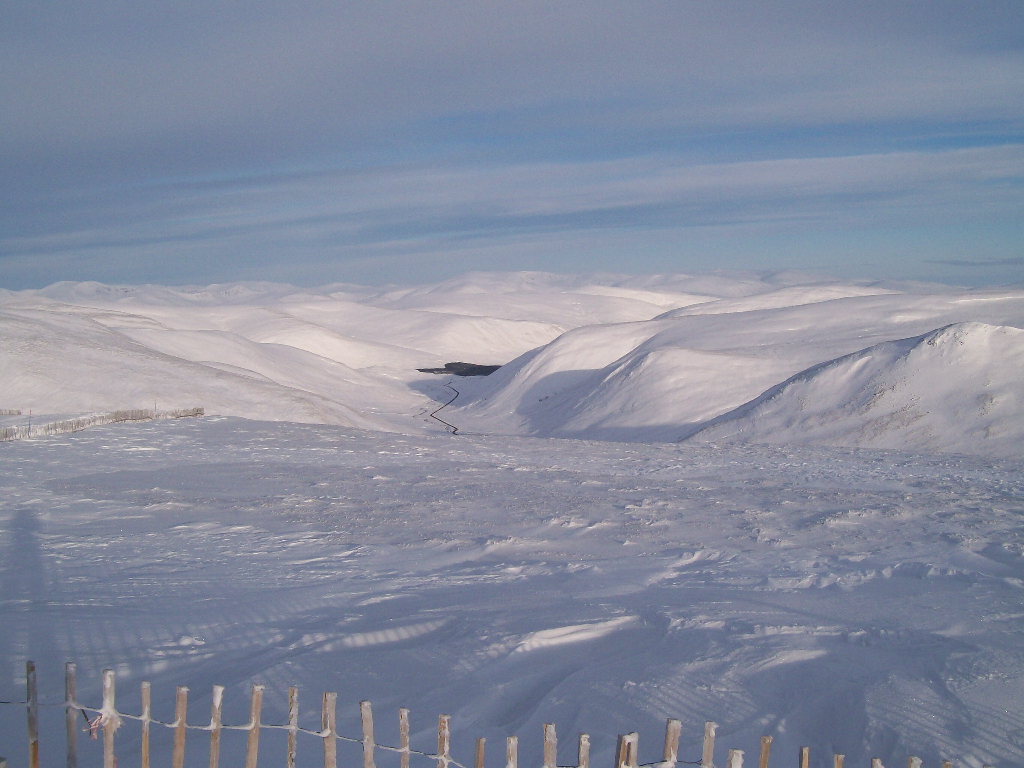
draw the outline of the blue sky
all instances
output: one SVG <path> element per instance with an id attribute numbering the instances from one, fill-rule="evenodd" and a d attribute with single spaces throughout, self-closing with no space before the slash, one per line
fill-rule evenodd
<path id="1" fill-rule="evenodd" d="M 976 285 L 1024 281 L 1024 8 L 1014 2 L 636 2 L 303 2 L 52 2 L 0 3 L 0 286 L 19 289 L 64 280 L 184 283 L 263 279 L 309 284 L 343 281 L 375 283 L 435 280 L 473 269 L 642 272 L 799 268 L 852 277 L 934 280 Z"/>

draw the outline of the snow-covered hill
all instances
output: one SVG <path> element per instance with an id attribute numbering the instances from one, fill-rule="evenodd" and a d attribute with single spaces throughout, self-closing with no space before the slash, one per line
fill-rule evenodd
<path id="1" fill-rule="evenodd" d="M 961 322 L 915 338 L 881 344 L 804 371 L 745 405 L 723 416 L 697 434 L 701 440 L 736 438 L 759 442 L 817 444 L 946 452 L 1019 454 L 1024 442 L 1024 329 Z"/>
<path id="2" fill-rule="evenodd" d="M 638 441 L 675 441 L 702 428 L 806 370 L 875 345 L 918 336 L 952 324 L 976 322 L 1013 329 L 1024 328 L 1024 290 L 957 290 L 939 286 L 838 281 L 791 273 L 641 276 L 529 274 L 470 274 L 438 284 L 377 289 L 347 284 L 306 290 L 280 284 L 250 283 L 190 288 L 60 283 L 38 291 L 0 292 L 0 407 L 64 414 L 138 407 L 205 407 L 208 413 L 274 420 L 337 424 L 405 432 L 443 428 L 425 417 L 447 393 L 442 379 L 416 370 L 456 361 L 505 366 L 487 379 L 459 380 L 460 398 L 444 414 L 464 431 Z M 953 435 L 927 443 L 969 451 L 1014 441 L 1022 415 L 1016 400 L 990 408 L 989 433 L 1008 436 L 980 443 Z M 1010 381 L 1024 378 L 1018 358 L 1004 354 L 992 362 L 994 374 Z M 963 380 L 961 397 L 973 402 L 988 395 L 984 378 Z M 904 431 L 887 433 L 886 446 L 923 446 Z M 801 422 L 783 433 L 791 440 L 813 439 Z M 746 417 L 745 434 L 755 435 L 760 411 Z M 945 427 L 954 432 L 965 422 L 952 418 Z"/>
<path id="3" fill-rule="evenodd" d="M 45 413 L 75 413 L 157 405 L 168 408 L 202 404 L 209 413 L 262 419 L 336 424 L 384 429 L 419 429 L 417 417 L 434 406 L 426 394 L 439 384 L 415 370 L 457 360 L 500 365 L 580 324 L 642 319 L 704 299 L 668 288 L 657 290 L 657 279 L 637 288 L 619 286 L 625 279 L 560 276 L 527 273 L 503 276 L 473 275 L 439 285 L 381 291 L 355 286 L 330 286 L 315 291 L 274 284 L 239 284 L 193 288 L 60 283 L 38 291 L 0 292 L 0 399 L 6 407 Z"/>
<path id="4" fill-rule="evenodd" d="M 974 320 L 1007 327 L 1007 334 L 1024 325 L 1024 293 L 1015 290 L 972 293 L 868 291 L 859 286 L 826 285 L 785 288 L 740 299 L 727 298 L 668 312 L 650 321 L 584 327 L 565 334 L 539 350 L 530 351 L 484 381 L 463 384 L 464 395 L 449 417 L 466 428 L 489 432 L 639 441 L 680 439 L 810 367 L 873 345 L 926 333 L 949 324 Z M 993 413 L 992 429 L 1021 434 L 1013 424 L 1024 423 L 1020 400 Z M 992 372 L 1008 381 L 1024 380 L 1021 358 L 1006 354 L 993 357 Z M 964 399 L 985 397 L 984 378 L 962 382 Z M 955 431 L 960 423 L 953 419 L 948 428 Z"/>

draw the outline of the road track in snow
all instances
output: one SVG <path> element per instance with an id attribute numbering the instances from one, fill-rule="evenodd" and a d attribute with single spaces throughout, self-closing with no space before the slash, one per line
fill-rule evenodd
<path id="1" fill-rule="evenodd" d="M 459 391 L 452 386 L 450 381 L 443 385 L 455 393 L 454 397 L 430 413 L 430 418 L 434 419 L 452 430 L 451 435 L 458 435 L 458 428 L 454 425 L 447 422 L 435 415 L 454 402 L 459 396 Z"/>

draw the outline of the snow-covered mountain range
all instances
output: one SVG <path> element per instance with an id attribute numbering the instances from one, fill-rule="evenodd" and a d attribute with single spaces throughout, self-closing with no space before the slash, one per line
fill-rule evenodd
<path id="1" fill-rule="evenodd" d="M 1024 424 L 1024 289 L 959 290 L 942 286 L 829 280 L 796 273 L 623 276 L 512 273 L 470 275 L 433 285 L 379 289 L 344 284 L 306 290 L 278 284 L 237 284 L 192 288 L 59 283 L 41 290 L 0 293 L 0 408 L 63 414 L 141 407 L 175 408 L 202 405 L 212 414 L 402 431 L 442 428 L 425 416 L 445 395 L 442 378 L 415 370 L 457 361 L 504 366 L 486 379 L 458 379 L 459 399 L 445 411 L 445 419 L 463 431 L 637 441 L 736 439 L 1006 454 L 1020 451 Z"/>

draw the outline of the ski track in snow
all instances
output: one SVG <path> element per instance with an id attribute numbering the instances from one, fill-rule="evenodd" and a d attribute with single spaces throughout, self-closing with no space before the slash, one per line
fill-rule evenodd
<path id="1" fill-rule="evenodd" d="M 832 448 L 623 444 L 494 436 L 394 435 L 338 427 L 209 419 L 100 427 L 67 437 L 3 445 L 0 601 L 1 699 L 14 699 L 26 656 L 38 662 L 43 700 L 60 701 L 62 661 L 78 661 L 80 698 L 96 705 L 102 668 L 118 670 L 118 707 L 135 712 L 140 679 L 153 681 L 155 717 L 170 720 L 174 684 L 190 686 L 190 722 L 205 720 L 211 683 L 227 685 L 225 721 L 244 722 L 250 682 L 268 685 L 263 722 L 284 722 L 287 685 L 300 686 L 302 724 L 316 725 L 321 690 L 338 690 L 342 733 L 357 734 L 357 701 L 374 701 L 378 741 L 398 743 L 391 715 L 399 705 L 411 707 L 415 747 L 430 749 L 438 712 L 452 713 L 456 754 L 467 757 L 478 734 L 493 745 L 518 732 L 524 764 L 538 763 L 542 722 L 558 724 L 561 764 L 572 763 L 576 731 L 591 732 L 599 765 L 610 761 L 616 734 L 639 729 L 642 761 L 658 759 L 664 717 L 683 719 L 682 757 L 696 758 L 704 719 L 720 722 L 718 745 L 754 751 L 759 735 L 770 731 L 779 760 L 808 743 L 818 763 L 838 749 L 856 766 L 875 754 L 895 765 L 911 752 L 931 761 L 954 754 L 997 765 L 1022 764 L 1024 669 L 1024 481 L 1016 461 Z M 24 710 L 0 706 L 0 734 L 12 764 L 19 764 Z M 61 712 L 44 708 L 45 762 L 61 754 Z M 132 766 L 137 738 L 129 725 L 118 733 L 121 766 Z M 168 757 L 170 731 L 154 731 L 154 760 Z M 300 766 L 316 764 L 319 745 L 300 741 Z M 239 760 L 244 739 L 225 736 L 225 761 Z M 82 760 L 98 759 L 99 742 L 84 741 Z M 198 741 L 187 753 L 192 766 L 206 758 Z M 269 734 L 260 754 L 284 751 Z"/>

